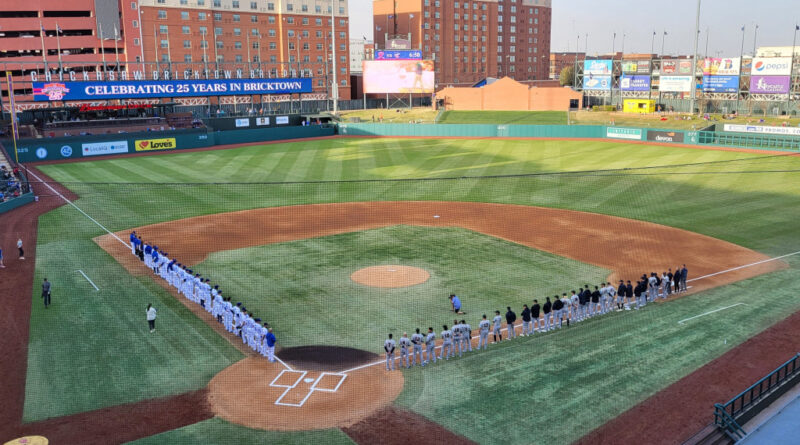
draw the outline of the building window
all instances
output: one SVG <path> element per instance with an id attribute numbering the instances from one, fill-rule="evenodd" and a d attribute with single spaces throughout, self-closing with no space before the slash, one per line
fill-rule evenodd
<path id="1" fill-rule="evenodd" d="M 168 34 L 168 29 L 167 25 L 160 25 L 159 28 L 159 33 L 162 34 Z"/>
<path id="2" fill-rule="evenodd" d="M 220 36 L 222 35 L 222 28 L 220 27 L 215 27 L 214 30 L 215 35 Z"/>
<path id="3" fill-rule="evenodd" d="M 203 36 L 207 35 L 207 27 L 203 26 L 200 26 L 199 29 L 200 35 L 204 35 Z"/>
<path id="4" fill-rule="evenodd" d="M 189 26 L 182 26 L 182 33 L 185 34 L 191 34 L 191 31 Z"/>
<path id="5" fill-rule="evenodd" d="M 170 62 L 168 54 L 162 54 L 161 57 L 161 62 L 164 63 L 168 63 Z"/>
<path id="6" fill-rule="evenodd" d="M 185 54 L 184 57 L 184 62 L 186 63 L 190 63 L 192 62 L 192 58 L 191 54 Z"/>
<path id="7" fill-rule="evenodd" d="M 234 44 L 234 48 L 237 49 L 242 49 L 242 45 L 241 41 L 236 41 Z"/>
<path id="8" fill-rule="evenodd" d="M 216 21 L 220 21 L 222 20 L 222 16 L 221 13 L 214 13 L 213 15 L 213 19 Z"/>
<path id="9" fill-rule="evenodd" d="M 277 49 L 277 46 L 275 42 L 269 42 L 269 48 L 270 50 L 274 50 Z"/>
<path id="10" fill-rule="evenodd" d="M 236 63 L 240 63 L 244 60 L 243 59 L 242 55 L 237 55 L 239 54 L 235 55 L 235 61 Z"/>
<path id="11" fill-rule="evenodd" d="M 251 23 L 257 23 L 258 21 L 258 16 L 254 15 L 250 15 Z"/>
<path id="12" fill-rule="evenodd" d="M 250 4 L 250 9 L 252 10 L 256 10 L 257 8 L 257 2 L 253 1 L 251 1 Z"/>
<path id="13" fill-rule="evenodd" d="M 131 2 L 131 8 L 132 10 L 136 10 L 137 8 L 137 3 L 135 2 Z"/>
<path id="14" fill-rule="evenodd" d="M 160 42 L 160 47 L 163 48 L 168 48 L 169 46 L 168 40 L 166 39 L 161 39 Z"/>
<path id="15" fill-rule="evenodd" d="M 268 36 L 271 37 L 275 37 L 276 35 L 276 31 L 273 29 L 269 29 L 268 32 Z"/>
<path id="16" fill-rule="evenodd" d="M 240 22 L 240 14 L 233 14 L 232 18 L 233 22 Z"/>
<path id="17" fill-rule="evenodd" d="M 203 21 L 205 21 L 207 17 L 206 13 L 204 12 L 199 12 L 198 15 L 198 20 Z"/>
<path id="18" fill-rule="evenodd" d="M 221 0 L 213 0 L 213 7 L 219 8 L 222 7 L 221 2 Z"/>
<path id="19" fill-rule="evenodd" d="M 207 49 L 208 47 L 208 42 L 206 40 L 202 40 L 200 43 L 201 50 L 202 49 Z"/>
<path id="20" fill-rule="evenodd" d="M 268 4 L 267 2 L 267 7 L 268 11 L 274 11 L 275 7 L 273 2 L 269 2 Z"/>
<path id="21" fill-rule="evenodd" d="M 180 5 L 188 5 L 188 0 L 180 0 Z"/>
<path id="22" fill-rule="evenodd" d="M 236 9 L 239 9 L 240 5 L 240 2 L 237 0 L 232 0 L 232 7 Z"/>
<path id="23" fill-rule="evenodd" d="M 216 47 L 219 49 L 223 49 L 224 47 L 224 42 L 222 41 L 217 41 L 216 43 Z"/>
<path id="24" fill-rule="evenodd" d="M 290 3 L 286 5 L 287 12 L 288 11 L 293 11 L 293 4 Z"/>
<path id="25" fill-rule="evenodd" d="M 191 41 L 189 40 L 184 40 L 183 43 L 183 48 L 191 48 Z"/>
<path id="26" fill-rule="evenodd" d="M 268 18 L 268 23 L 271 24 L 275 24 L 275 16 L 270 15 Z"/>
<path id="27" fill-rule="evenodd" d="M 160 19 L 166 19 L 167 17 L 167 12 L 164 10 L 158 10 L 157 14 L 157 18 Z"/>
<path id="28" fill-rule="evenodd" d="M 133 40 L 134 46 L 139 46 L 140 44 L 139 38 L 134 38 Z"/>
<path id="29" fill-rule="evenodd" d="M 241 29 L 239 28 L 234 28 L 233 31 L 234 36 L 240 36 L 241 34 Z"/>
<path id="30" fill-rule="evenodd" d="M 138 22 L 137 20 L 133 20 L 132 22 L 132 26 L 133 28 L 137 28 L 139 27 Z"/>
<path id="31" fill-rule="evenodd" d="M 197 5 L 200 6 L 205 6 L 205 0 L 197 0 Z"/>

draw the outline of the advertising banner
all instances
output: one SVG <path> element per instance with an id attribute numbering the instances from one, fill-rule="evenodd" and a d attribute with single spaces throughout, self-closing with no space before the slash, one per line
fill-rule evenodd
<path id="1" fill-rule="evenodd" d="M 250 126 L 250 122 L 249 118 L 237 118 L 235 121 L 235 125 L 237 128 L 242 127 L 248 127 Z"/>
<path id="2" fill-rule="evenodd" d="M 584 77 L 588 76 L 589 74 L 598 75 L 606 75 L 610 76 L 612 73 L 612 60 L 584 60 Z"/>
<path id="3" fill-rule="evenodd" d="M 763 126 L 758 126 L 734 124 L 724 124 L 724 131 L 729 132 L 755 133 L 760 134 L 788 135 L 791 136 L 800 136 L 800 128 L 796 127 L 785 127 Z"/>
<path id="4" fill-rule="evenodd" d="M 376 50 L 374 60 L 422 60 L 422 52 L 419 50 Z"/>
<path id="5" fill-rule="evenodd" d="M 751 76 L 750 93 L 765 94 L 788 94 L 790 90 L 791 80 L 791 76 L 768 76 L 755 75 Z"/>
<path id="6" fill-rule="evenodd" d="M 434 62 L 430 60 L 404 61 L 384 60 L 386 61 L 363 61 L 363 92 L 369 94 L 382 94 L 386 93 L 395 94 L 424 93 L 433 93 L 435 88 Z"/>
<path id="7" fill-rule="evenodd" d="M 691 91 L 692 80 L 692 76 L 660 76 L 659 90 L 662 92 L 687 92 Z"/>
<path id="8" fill-rule="evenodd" d="M 691 68 L 692 64 L 691 60 L 663 60 L 662 63 L 661 74 L 691 74 Z"/>
<path id="9" fill-rule="evenodd" d="M 287 94 L 312 92 L 312 78 L 288 78 L 286 79 L 241 79 L 150 81 L 112 81 L 80 82 L 32 82 L 34 100 L 39 101 L 104 100 L 140 98 L 204 97 L 209 96 Z"/>
<path id="10" fill-rule="evenodd" d="M 270 118 L 268 117 L 257 117 L 256 120 L 256 125 L 259 126 L 266 126 L 270 125 Z"/>
<path id="11" fill-rule="evenodd" d="M 160 139 L 140 140 L 135 140 L 135 149 L 137 152 L 141 151 L 145 151 L 164 150 L 173 149 L 177 148 L 176 139 L 174 138 L 164 138 Z"/>
<path id="12" fill-rule="evenodd" d="M 704 58 L 703 71 L 704 76 L 738 76 L 740 73 L 740 68 L 741 60 L 738 58 Z"/>
<path id="13" fill-rule="evenodd" d="M 781 57 L 779 58 L 754 58 L 752 64 L 751 73 L 754 77 L 756 75 L 767 76 L 789 76 L 791 73 L 791 67 L 792 57 Z"/>
<path id="14" fill-rule="evenodd" d="M 622 91 L 650 91 L 650 76 L 638 75 L 623 75 L 620 79 L 620 87 Z"/>
<path id="15" fill-rule="evenodd" d="M 647 140 L 657 142 L 684 143 L 684 133 L 680 132 L 661 131 L 647 130 Z"/>
<path id="16" fill-rule="evenodd" d="M 739 89 L 739 76 L 703 76 L 703 92 L 720 93 L 736 93 Z"/>
<path id="17" fill-rule="evenodd" d="M 276 116 L 276 124 L 279 125 L 285 125 L 289 124 L 289 117 L 287 116 Z"/>
<path id="18" fill-rule="evenodd" d="M 611 76 L 601 76 L 590 74 L 585 76 L 584 75 L 584 79 L 583 86 L 584 90 L 611 90 Z"/>
<path id="19" fill-rule="evenodd" d="M 114 154 L 127 153 L 129 149 L 127 141 L 106 141 L 108 142 L 88 143 L 84 143 L 81 148 L 82 156 L 93 156 Z"/>
<path id="20" fill-rule="evenodd" d="M 642 140 L 642 129 L 626 128 L 608 127 L 606 131 L 607 135 L 607 138 L 623 139 L 634 140 Z"/>

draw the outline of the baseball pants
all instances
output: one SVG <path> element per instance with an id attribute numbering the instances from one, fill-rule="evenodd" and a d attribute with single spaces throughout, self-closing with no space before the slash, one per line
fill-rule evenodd
<path id="1" fill-rule="evenodd" d="M 431 343 L 433 344 L 427 345 L 427 362 L 431 362 L 436 363 L 437 359 L 437 357 L 435 351 L 435 344 Z"/>
<path id="2" fill-rule="evenodd" d="M 530 321 L 524 321 L 523 319 L 522 324 L 522 334 L 523 336 L 528 335 L 531 333 L 530 330 Z"/>
<path id="3" fill-rule="evenodd" d="M 479 338 L 478 350 L 480 350 L 482 346 L 484 350 L 487 348 L 488 338 L 488 332 L 481 332 Z"/>
<path id="4" fill-rule="evenodd" d="M 389 370 L 394 370 L 394 353 L 386 353 L 386 369 Z"/>
<path id="5" fill-rule="evenodd" d="M 400 354 L 401 360 L 401 364 L 404 363 L 406 368 L 410 368 L 410 355 L 408 350 L 404 348 L 401 348 Z"/>
<path id="6" fill-rule="evenodd" d="M 453 357 L 453 347 L 452 342 L 448 341 L 442 344 L 442 350 L 441 348 L 439 359 L 449 359 L 452 355 Z"/>
<path id="7" fill-rule="evenodd" d="M 422 346 L 420 345 L 414 345 L 413 348 L 412 361 L 412 365 L 420 364 L 424 363 L 422 359 Z"/>
<path id="8" fill-rule="evenodd" d="M 453 346 L 456 352 L 458 353 L 459 357 L 462 356 L 461 345 L 461 341 L 460 337 L 456 338 L 454 340 Z M 456 353 L 452 354 L 455 355 L 455 354 Z"/>
<path id="9" fill-rule="evenodd" d="M 275 352 L 275 346 L 267 346 L 266 348 L 268 361 L 273 362 L 275 361 L 274 350 Z"/>
<path id="10" fill-rule="evenodd" d="M 551 328 L 551 322 L 550 317 L 551 319 L 551 314 L 549 313 L 545 314 L 544 315 L 544 331 L 546 332 L 550 330 Z"/>
<path id="11" fill-rule="evenodd" d="M 466 352 L 472 352 L 471 339 L 471 334 L 469 334 L 461 341 L 465 342 L 462 345 L 462 349 Z"/>
<path id="12" fill-rule="evenodd" d="M 516 337 L 515 331 L 513 323 L 511 323 L 507 325 L 508 337 L 508 339 L 511 339 Z"/>

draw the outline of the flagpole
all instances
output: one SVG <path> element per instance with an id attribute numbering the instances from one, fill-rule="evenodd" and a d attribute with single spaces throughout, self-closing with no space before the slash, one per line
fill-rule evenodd
<path id="1" fill-rule="evenodd" d="M 8 85 L 9 97 L 10 111 L 12 123 L 12 133 L 14 149 L 15 159 L 15 163 L 18 164 L 19 163 L 18 156 L 17 143 L 18 133 L 18 129 L 16 117 L 15 102 L 12 77 L 10 71 L 6 71 Z"/>
<path id="2" fill-rule="evenodd" d="M 697 59 L 698 55 L 699 33 L 699 29 L 701 6 L 701 0 L 697 0 L 697 7 L 695 27 L 695 33 L 693 57 L 692 68 L 692 75 L 691 108 L 690 113 L 693 114 L 694 112 L 696 101 L 697 72 Z"/>
<path id="3" fill-rule="evenodd" d="M 207 46 L 208 42 L 207 39 L 207 33 L 203 33 L 205 34 L 202 34 L 203 39 L 201 44 L 203 51 L 204 75 L 207 80 L 208 79 L 208 75 L 207 54 Z"/>
<path id="4" fill-rule="evenodd" d="M 171 46 L 170 39 L 170 38 L 168 25 L 164 25 L 167 26 L 167 43 L 168 63 L 168 68 L 171 73 L 172 71 Z"/>
<path id="5" fill-rule="evenodd" d="M 97 24 L 99 28 L 100 48 L 103 67 L 103 75 L 105 79 L 105 77 L 107 70 L 106 62 L 105 57 L 104 38 L 102 30 L 102 23 Z"/>
<path id="6" fill-rule="evenodd" d="M 158 51 L 159 43 L 158 39 L 157 28 L 155 23 L 153 27 L 154 31 L 154 41 L 155 61 L 157 69 L 157 70 L 160 69 L 160 61 L 158 57 Z"/>
<path id="7" fill-rule="evenodd" d="M 63 74 L 63 70 L 62 53 L 60 45 L 60 37 L 61 29 L 58 23 L 56 23 L 57 33 L 56 31 L 57 45 L 58 54 L 59 72 L 59 78 L 61 79 Z"/>
<path id="8" fill-rule="evenodd" d="M 114 25 L 114 37 L 115 49 L 116 67 L 116 71 L 119 72 L 120 70 L 119 60 L 118 45 L 118 31 L 116 25 Z"/>
<path id="9" fill-rule="evenodd" d="M 745 40 L 745 35 L 746 25 L 743 25 L 741 29 L 742 33 L 742 39 L 740 53 L 740 72 L 741 70 L 743 55 Z M 740 83 L 737 87 L 736 113 L 738 115 L 739 108 L 741 96 L 741 80 Z M 740 74 L 741 76 L 741 71 Z"/>
<path id="10" fill-rule="evenodd" d="M 795 25 L 795 28 L 793 38 L 792 52 L 791 56 L 790 73 L 790 83 L 788 95 L 787 97 L 787 113 L 789 113 L 789 109 L 788 107 L 791 103 L 792 97 L 792 86 L 793 84 L 792 79 L 795 74 L 794 64 L 795 66 L 795 55 L 796 43 L 797 31 L 800 30 L 800 25 Z"/>
<path id="11" fill-rule="evenodd" d="M 41 21 L 40 22 L 40 38 L 42 47 L 42 51 L 43 61 L 45 68 L 45 72 L 48 73 L 49 69 L 47 59 L 47 52 L 44 41 L 45 31 Z"/>

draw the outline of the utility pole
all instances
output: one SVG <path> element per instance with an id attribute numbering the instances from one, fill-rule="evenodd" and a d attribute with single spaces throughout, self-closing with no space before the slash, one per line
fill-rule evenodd
<path id="1" fill-rule="evenodd" d="M 699 28 L 700 18 L 701 4 L 701 0 L 697 0 L 697 7 L 695 29 L 695 37 L 693 57 L 692 68 L 692 75 L 691 108 L 690 112 L 693 113 L 695 108 L 696 100 L 696 93 L 697 79 L 696 75 L 697 65 L 697 58 L 699 39 Z"/>

